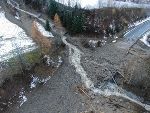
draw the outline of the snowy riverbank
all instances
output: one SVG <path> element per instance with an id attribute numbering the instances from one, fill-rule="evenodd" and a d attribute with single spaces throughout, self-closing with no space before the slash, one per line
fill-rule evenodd
<path id="1" fill-rule="evenodd" d="M 19 54 L 20 54 L 31 51 L 34 49 L 35 49 L 35 44 L 30 37 L 28 37 L 24 30 L 18 26 L 19 25 L 14 24 L 8 20 L 5 16 L 5 12 L 2 12 L 1 10 L 0 15 L 0 30 L 1 28 L 0 33 L 0 60 L 1 62 L 5 60 L 9 60 L 8 59 L 13 57 Z"/>

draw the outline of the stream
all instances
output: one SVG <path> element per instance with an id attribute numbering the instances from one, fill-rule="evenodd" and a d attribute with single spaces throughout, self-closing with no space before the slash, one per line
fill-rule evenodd
<path id="1" fill-rule="evenodd" d="M 105 96 L 105 97 L 114 96 L 121 97 L 126 99 L 144 108 L 148 111 L 150 111 L 150 105 L 144 103 L 142 98 L 139 97 L 134 94 L 123 89 L 117 85 L 109 82 L 103 83 L 101 84 L 99 88 L 95 88 L 94 85 L 94 83 L 90 80 L 91 79 L 87 77 L 87 74 L 83 67 L 81 65 L 81 58 L 82 56 L 80 55 L 84 54 L 84 53 L 80 51 L 77 47 L 71 44 L 66 41 L 67 37 L 63 36 L 65 37 L 62 37 L 62 41 L 69 47 L 69 61 L 71 65 L 75 67 L 76 71 L 81 77 L 82 82 L 84 83 L 86 88 L 91 90 L 92 92 L 93 90 L 93 93 Z"/>

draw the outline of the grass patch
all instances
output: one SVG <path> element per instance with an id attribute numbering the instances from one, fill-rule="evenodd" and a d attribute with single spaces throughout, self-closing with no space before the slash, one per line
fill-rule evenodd
<path id="1" fill-rule="evenodd" d="M 40 63 L 41 57 L 41 53 L 39 49 L 38 48 L 34 50 L 26 53 L 24 53 L 20 55 L 18 55 L 14 57 L 9 59 L 6 63 L 8 67 L 7 69 L 15 71 L 17 72 L 15 73 L 20 72 L 21 68 L 23 69 L 30 68 L 33 66 L 34 66 L 35 63 Z"/>

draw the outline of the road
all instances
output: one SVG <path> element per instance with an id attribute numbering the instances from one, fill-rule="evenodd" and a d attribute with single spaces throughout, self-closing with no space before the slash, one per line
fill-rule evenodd
<path id="1" fill-rule="evenodd" d="M 147 21 L 141 24 L 130 30 L 124 35 L 125 41 L 132 43 L 136 42 L 143 34 L 149 30 L 150 30 L 150 20 Z"/>

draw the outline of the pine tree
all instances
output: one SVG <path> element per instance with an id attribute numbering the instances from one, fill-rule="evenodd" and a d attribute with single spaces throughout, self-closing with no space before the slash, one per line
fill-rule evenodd
<path id="1" fill-rule="evenodd" d="M 56 1 L 54 0 L 50 0 L 49 3 L 48 9 L 48 13 L 52 19 L 53 19 L 55 15 L 58 11 L 58 7 Z"/>
<path id="2" fill-rule="evenodd" d="M 50 27 L 49 20 L 46 20 L 45 30 L 48 31 L 52 30 L 51 29 Z"/>
<path id="3" fill-rule="evenodd" d="M 72 26 L 72 30 L 71 28 L 72 33 L 79 33 L 83 32 L 84 21 L 84 17 L 83 14 L 78 15 L 73 17 Z"/>
<path id="4" fill-rule="evenodd" d="M 83 31 L 84 21 L 85 23 L 85 18 L 83 14 L 80 9 L 79 10 L 77 3 L 75 6 L 72 14 L 73 14 L 72 24 L 71 31 L 73 33 L 80 33 Z"/>

